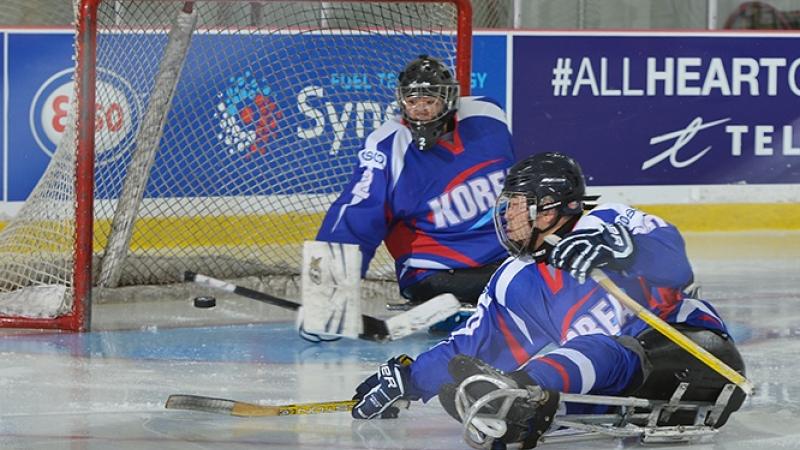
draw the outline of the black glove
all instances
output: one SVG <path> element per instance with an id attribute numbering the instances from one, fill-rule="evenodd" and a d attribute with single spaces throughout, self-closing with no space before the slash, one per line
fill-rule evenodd
<path id="1" fill-rule="evenodd" d="M 581 283 L 585 281 L 586 275 L 596 268 L 607 267 L 618 270 L 622 270 L 628 267 L 632 261 L 634 252 L 634 245 L 630 232 L 622 225 L 604 223 L 600 229 L 585 229 L 573 231 L 554 246 L 548 257 L 548 263 L 557 268 L 567 271 Z"/>
<path id="2" fill-rule="evenodd" d="M 404 354 L 393 358 L 381 365 L 377 373 L 372 375 L 360 384 L 356 389 L 356 393 L 353 398 L 360 401 L 352 408 L 352 417 L 356 419 L 370 419 L 380 416 L 380 418 L 396 418 L 400 409 L 393 405 L 396 401 L 404 397 L 408 391 L 408 381 L 410 377 L 410 366 L 414 359 Z"/>

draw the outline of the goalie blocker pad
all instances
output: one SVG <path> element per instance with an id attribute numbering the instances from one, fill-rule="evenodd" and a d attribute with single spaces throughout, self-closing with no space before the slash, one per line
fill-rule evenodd
<path id="1" fill-rule="evenodd" d="M 301 275 L 301 293 L 303 306 L 299 312 L 297 322 L 302 335 L 318 335 L 325 341 L 325 336 L 340 336 L 352 338 L 358 338 L 363 331 L 363 324 L 361 312 L 360 286 L 361 280 L 361 254 L 358 245 L 316 241 L 305 241 L 303 249 L 303 263 Z"/>

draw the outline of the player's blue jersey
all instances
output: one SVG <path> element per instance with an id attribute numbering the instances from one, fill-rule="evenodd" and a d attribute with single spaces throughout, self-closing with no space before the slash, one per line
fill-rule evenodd
<path id="1" fill-rule="evenodd" d="M 476 312 L 446 340 L 419 356 L 411 367 L 412 394 L 427 399 L 436 395 L 442 384 L 451 382 L 447 369 L 448 361 L 456 354 L 472 355 L 503 371 L 512 371 L 522 367 L 539 384 L 546 388 L 572 392 L 617 393 L 623 390 L 632 373 L 638 368 L 639 360 L 631 352 L 608 352 L 606 346 L 620 345 L 611 339 L 588 342 L 577 338 L 591 334 L 636 336 L 649 327 L 592 279 L 580 284 L 568 272 L 523 257 L 507 259 L 496 272 L 480 298 Z M 576 228 L 596 227 L 600 222 L 617 223 L 631 229 L 636 249 L 632 265 L 626 273 L 606 272 L 610 277 L 634 299 L 668 322 L 681 323 L 726 332 L 724 324 L 712 306 L 701 300 L 686 298 L 681 289 L 692 281 L 692 271 L 686 256 L 684 242 L 676 228 L 659 218 L 621 204 L 606 204 L 594 209 L 577 223 Z M 556 350 L 533 357 L 550 345 L 560 346 Z M 601 379 L 603 389 L 597 390 Z"/>
<path id="2" fill-rule="evenodd" d="M 440 270 L 477 267 L 502 260 L 506 255 L 495 234 L 492 218 L 495 199 L 501 190 L 505 176 L 513 161 L 511 138 L 504 113 L 498 105 L 489 99 L 477 97 L 465 97 L 460 99 L 452 141 L 440 141 L 431 149 L 421 152 L 413 142 L 411 132 L 399 119 L 388 121 L 369 135 L 363 149 L 358 153 L 359 164 L 350 183 L 328 211 L 317 236 L 317 240 L 358 244 L 363 256 L 362 276 L 378 247 L 383 240 L 396 262 L 396 271 L 401 290 Z"/>

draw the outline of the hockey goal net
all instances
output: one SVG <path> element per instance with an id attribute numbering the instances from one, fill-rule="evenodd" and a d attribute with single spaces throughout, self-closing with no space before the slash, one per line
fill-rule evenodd
<path id="1" fill-rule="evenodd" d="M 92 289 L 180 282 L 185 269 L 227 279 L 248 276 L 292 275 L 299 272 L 302 240 L 313 239 L 325 210 L 350 178 L 358 150 L 367 134 L 396 111 L 394 88 L 397 74 L 406 62 L 423 53 L 438 57 L 455 68 L 464 92 L 468 92 L 470 76 L 471 8 L 468 0 L 237 1 L 109 0 L 81 0 L 76 4 L 75 81 L 66 93 L 72 105 L 61 140 L 46 172 L 17 216 L 0 233 L 0 323 L 10 326 L 87 330 Z M 380 251 L 368 276 L 393 278 L 393 263 Z"/>

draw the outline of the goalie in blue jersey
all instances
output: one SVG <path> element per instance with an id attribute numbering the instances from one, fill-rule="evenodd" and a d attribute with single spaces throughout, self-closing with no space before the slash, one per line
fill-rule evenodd
<path id="1" fill-rule="evenodd" d="M 536 403 L 517 398 L 509 409 L 503 410 L 494 402 L 483 407 L 506 427 L 497 440 L 503 443 L 520 443 L 530 449 L 555 420 L 557 414 L 597 413 L 598 406 L 558 401 L 560 393 L 624 396 L 669 400 L 681 382 L 689 383 L 682 400 L 714 403 L 726 385 L 726 380 L 628 311 L 587 274 L 599 267 L 631 297 L 742 374 L 745 367 L 722 319 L 709 302 L 689 297 L 684 291 L 694 278 L 679 230 L 662 219 L 623 204 L 602 204 L 592 209 L 581 169 L 574 160 L 560 153 L 543 153 L 524 159 L 511 168 L 494 212 L 498 237 L 511 255 L 492 277 L 480 299 L 476 313 L 446 339 L 413 360 L 405 355 L 391 359 L 357 388 L 354 419 L 394 416 L 398 411 L 394 402 L 400 399 L 427 401 L 437 395 L 444 408 L 459 421 L 463 418 L 455 403 L 459 386 L 476 400 L 496 390 L 535 386 L 545 393 Z M 720 428 L 744 400 L 744 393 L 737 389 L 707 428 Z M 675 413 L 667 420 L 659 419 L 658 425 L 693 425 L 695 418 Z M 482 375 L 491 382 L 461 383 L 472 375 Z M 553 234 L 562 238 L 554 247 L 545 242 L 544 237 Z M 486 419 L 480 428 L 491 434 Z"/>
<path id="2" fill-rule="evenodd" d="M 401 294 L 413 304 L 418 304 L 443 293 L 453 293 L 461 302 L 474 304 L 492 274 L 506 256 L 505 251 L 496 238 L 492 221 L 493 208 L 508 169 L 513 162 L 511 138 L 504 112 L 493 100 L 481 97 L 459 97 L 459 84 L 447 67 L 435 58 L 423 55 L 410 63 L 399 75 L 397 98 L 403 117 L 388 121 L 368 136 L 363 148 L 358 154 L 358 166 L 349 184 L 329 209 L 316 237 L 318 241 L 358 244 L 362 254 L 362 277 L 378 247 L 384 241 L 396 264 L 396 274 Z"/>

